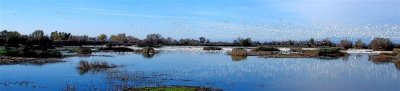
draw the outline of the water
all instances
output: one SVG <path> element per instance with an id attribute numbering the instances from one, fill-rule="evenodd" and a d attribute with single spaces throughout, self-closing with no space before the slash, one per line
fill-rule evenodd
<path id="1" fill-rule="evenodd" d="M 113 57 L 105 56 L 77 57 L 64 58 L 67 62 L 38 65 L 0 65 L 0 91 L 17 90 L 34 90 L 38 91 L 49 90 L 63 90 L 68 87 L 73 87 L 78 90 L 105 90 L 120 86 L 132 86 L 136 87 L 159 86 L 202 86 L 221 89 L 228 91 L 271 91 L 300 90 L 304 91 L 317 90 L 347 90 L 396 91 L 400 91 L 400 70 L 392 63 L 375 63 L 368 60 L 368 54 L 352 54 L 347 57 L 332 59 L 302 58 L 259 58 L 254 56 L 245 58 L 233 58 L 223 52 L 199 52 L 177 51 L 160 51 L 162 52 L 151 57 L 139 54 L 127 53 L 96 53 L 96 55 L 110 55 Z M 82 73 L 76 68 L 80 60 L 84 60 L 93 61 L 98 60 L 124 66 L 104 71 Z M 130 77 L 129 81 L 124 81 L 120 79 L 109 79 L 124 75 Z"/>

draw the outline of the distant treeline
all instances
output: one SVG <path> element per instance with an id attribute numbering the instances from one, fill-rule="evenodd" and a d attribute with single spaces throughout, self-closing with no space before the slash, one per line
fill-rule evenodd
<path id="1" fill-rule="evenodd" d="M 300 41 L 291 40 L 283 41 L 267 41 L 269 42 L 252 41 L 251 38 L 238 38 L 230 42 L 213 42 L 209 39 L 205 37 L 201 37 L 197 39 L 174 39 L 170 37 L 164 37 L 159 34 L 148 34 L 145 39 L 140 39 L 133 36 L 126 35 L 125 33 L 118 34 L 109 36 L 105 34 L 101 34 L 95 37 L 91 37 L 86 35 L 74 35 L 70 33 L 62 32 L 55 31 L 50 33 L 50 35 L 46 35 L 42 30 L 36 30 L 32 33 L 28 35 L 23 35 L 16 31 L 10 31 L 4 30 L 0 32 L 0 46 L 16 46 L 20 45 L 31 46 L 39 45 L 39 48 L 47 48 L 57 46 L 70 46 L 93 45 L 127 45 L 150 46 L 177 45 L 178 46 L 275 46 L 298 47 L 340 47 L 344 49 L 353 48 L 370 48 L 376 50 L 391 50 L 395 47 L 400 47 L 394 44 L 387 38 L 374 38 L 369 44 L 365 43 L 360 40 L 354 42 L 347 40 L 341 40 L 340 43 L 334 43 L 328 38 L 320 40 L 316 40 L 312 38 L 308 40 Z"/>

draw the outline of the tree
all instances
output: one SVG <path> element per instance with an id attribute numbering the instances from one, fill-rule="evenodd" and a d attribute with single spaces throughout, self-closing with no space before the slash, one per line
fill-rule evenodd
<path id="1" fill-rule="evenodd" d="M 7 30 L 4 30 L 0 32 L 0 45 L 2 45 L 6 44 L 6 39 L 8 32 Z"/>
<path id="2" fill-rule="evenodd" d="M 32 33 L 31 34 L 30 36 L 34 39 L 32 40 L 36 40 L 40 42 L 41 41 L 44 39 L 44 32 L 41 30 L 36 30 Z"/>
<path id="3" fill-rule="evenodd" d="M 111 40 L 109 41 L 116 42 L 118 39 L 116 35 L 111 35 L 109 39 Z"/>
<path id="4" fill-rule="evenodd" d="M 339 46 L 343 49 L 347 49 L 352 47 L 352 42 L 347 40 L 341 40 Z"/>
<path id="5" fill-rule="evenodd" d="M 101 41 L 106 41 L 107 37 L 106 34 L 99 34 L 101 35 L 97 36 L 98 40 Z"/>
<path id="6" fill-rule="evenodd" d="M 318 43 L 320 46 L 332 46 L 333 44 L 329 38 L 325 38 L 327 39 L 324 39 Z"/>
<path id="7" fill-rule="evenodd" d="M 199 44 L 199 41 L 194 39 L 180 39 L 179 44 L 182 45 L 189 45 L 194 46 Z"/>
<path id="8" fill-rule="evenodd" d="M 251 38 L 248 38 L 244 39 L 239 37 L 239 39 L 238 37 L 235 41 L 234 39 L 234 43 L 233 41 L 234 45 L 245 46 L 251 46 L 252 45 L 251 42 L 252 44 Z"/>
<path id="9" fill-rule="evenodd" d="M 365 48 L 365 45 L 360 39 L 356 41 L 354 47 L 354 48 L 359 49 Z"/>
<path id="10" fill-rule="evenodd" d="M 127 38 L 125 33 L 120 33 L 122 34 L 112 35 L 110 36 L 110 40 L 114 42 L 122 43 L 126 43 L 127 42 Z"/>
<path id="11" fill-rule="evenodd" d="M 370 45 L 373 50 L 380 51 L 389 51 L 393 49 L 393 43 L 387 38 L 375 38 L 371 41 Z"/>
<path id="12" fill-rule="evenodd" d="M 68 40 L 69 37 L 70 39 L 71 34 L 70 33 L 62 32 L 61 32 L 56 31 L 52 32 L 50 36 L 51 40 L 55 41 L 62 40 Z"/>
<path id="13" fill-rule="evenodd" d="M 146 40 L 145 38 L 144 41 L 146 45 L 150 45 L 150 46 L 162 44 L 162 43 L 164 39 L 160 34 L 150 34 L 146 36 Z"/>
<path id="14" fill-rule="evenodd" d="M 58 34 L 58 31 L 53 31 L 55 32 L 51 32 L 50 38 L 53 40 L 59 40 L 60 38 Z"/>
<path id="15" fill-rule="evenodd" d="M 309 48 L 310 47 L 314 47 L 315 46 L 315 42 L 314 38 L 311 38 L 308 43 Z"/>
<path id="16" fill-rule="evenodd" d="M 5 43 L 3 44 L 19 44 L 23 42 L 24 43 L 26 42 L 23 40 L 27 40 L 25 39 L 23 39 L 21 34 L 19 32 L 15 31 L 11 31 L 3 30 L 1 33 L 1 37 L 3 42 Z"/>
<path id="17" fill-rule="evenodd" d="M 171 45 L 176 44 L 173 42 L 177 40 L 175 40 L 170 37 L 166 38 L 163 42 L 163 44 L 166 44 Z"/>
<path id="18" fill-rule="evenodd" d="M 141 40 L 133 36 L 127 36 L 127 43 L 136 44 L 134 43 L 139 43 Z"/>
<path id="19" fill-rule="evenodd" d="M 204 37 L 200 37 L 199 39 L 200 43 L 206 43 L 207 39 Z"/>

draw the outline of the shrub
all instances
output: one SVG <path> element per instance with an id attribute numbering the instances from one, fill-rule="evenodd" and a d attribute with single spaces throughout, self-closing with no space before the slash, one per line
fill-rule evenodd
<path id="1" fill-rule="evenodd" d="M 118 66 L 114 64 L 110 64 L 106 62 L 102 61 L 96 61 L 90 62 L 82 60 L 79 62 L 79 66 L 78 64 L 77 69 L 79 69 L 80 73 L 85 73 L 89 71 L 99 71 L 111 68 L 119 67 Z"/>
<path id="2" fill-rule="evenodd" d="M 154 54 L 155 52 L 154 48 L 150 47 L 146 47 L 142 49 L 141 48 L 141 53 L 146 54 Z"/>
<path id="3" fill-rule="evenodd" d="M 204 47 L 203 50 L 222 50 L 222 48 L 218 47 Z"/>
<path id="4" fill-rule="evenodd" d="M 0 49 L 0 55 L 6 55 L 7 53 L 8 52 L 4 49 Z"/>
<path id="5" fill-rule="evenodd" d="M 236 48 L 232 49 L 231 55 L 234 56 L 247 56 L 247 51 L 245 49 L 241 48 Z"/>

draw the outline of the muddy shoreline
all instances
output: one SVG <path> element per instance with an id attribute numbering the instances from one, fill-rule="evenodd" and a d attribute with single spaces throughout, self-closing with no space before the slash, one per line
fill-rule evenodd
<path id="1" fill-rule="evenodd" d="M 22 64 L 27 64 L 40 65 L 44 64 L 51 63 L 66 62 L 65 61 L 61 59 L 63 58 L 38 58 L 22 57 L 18 57 L 4 56 L 0 56 L 0 65 L 5 65 Z"/>

